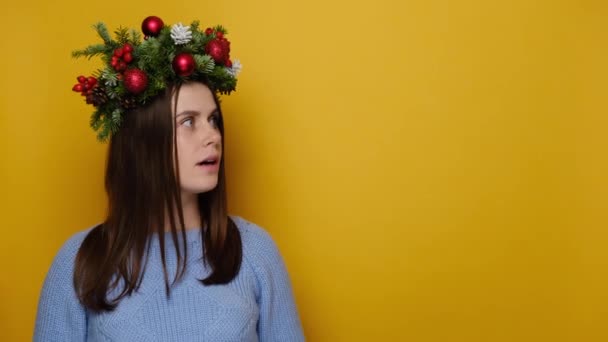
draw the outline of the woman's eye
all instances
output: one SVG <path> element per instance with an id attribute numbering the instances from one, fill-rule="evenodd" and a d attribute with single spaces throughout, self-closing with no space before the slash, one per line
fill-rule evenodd
<path id="1" fill-rule="evenodd" d="M 182 125 L 189 127 L 192 127 L 193 123 L 193 119 L 191 118 L 189 118 L 185 120 L 182 123 Z"/>
<path id="2" fill-rule="evenodd" d="M 219 115 L 213 114 L 215 115 L 211 115 L 209 119 L 212 124 L 214 127 L 218 127 L 219 123 Z"/>

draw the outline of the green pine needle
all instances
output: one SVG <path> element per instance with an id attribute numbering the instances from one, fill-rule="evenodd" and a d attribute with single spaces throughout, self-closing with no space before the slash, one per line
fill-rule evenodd
<path id="1" fill-rule="evenodd" d="M 225 28 L 221 25 L 217 25 L 214 28 L 216 31 L 223 32 L 221 33 L 225 35 L 228 34 L 228 32 L 226 28 Z"/>
<path id="2" fill-rule="evenodd" d="M 117 126 L 117 127 L 120 126 L 122 119 L 122 112 L 118 109 L 117 109 L 112 112 L 112 114 L 111 119 L 113 124 Z"/>
<path id="3" fill-rule="evenodd" d="M 91 45 L 81 50 L 76 50 L 72 52 L 72 58 L 88 57 L 88 59 L 90 59 L 95 56 L 106 53 L 107 47 L 106 45 L 102 44 L 94 44 L 96 45 Z"/>
<path id="4" fill-rule="evenodd" d="M 197 65 L 197 69 L 201 72 L 207 74 L 212 72 L 215 66 L 215 63 L 211 56 L 207 55 L 194 55 L 194 59 L 195 59 Z"/>
<path id="5" fill-rule="evenodd" d="M 111 44 L 112 40 L 109 34 L 108 30 L 106 26 L 103 22 L 99 22 L 95 24 L 94 23 L 93 27 L 97 32 L 100 37 L 101 37 L 105 44 Z"/>
<path id="6" fill-rule="evenodd" d="M 118 74 L 110 68 L 105 68 L 100 74 L 99 78 L 104 84 L 106 88 L 111 88 L 116 86 L 118 82 Z M 112 98 L 116 98 L 112 96 L 111 97 L 110 90 L 106 89 L 106 93 Z"/>
<path id="7" fill-rule="evenodd" d="M 136 44 L 138 44 L 141 40 L 142 36 L 140 32 L 134 29 L 131 29 L 131 43 Z"/>
<path id="8" fill-rule="evenodd" d="M 114 32 L 115 34 L 116 40 L 120 46 L 128 42 L 130 37 L 130 30 L 127 28 L 120 27 Z"/>
<path id="9" fill-rule="evenodd" d="M 97 131 L 99 128 L 101 124 L 100 116 L 102 115 L 101 111 L 98 109 L 96 109 L 92 114 L 90 118 L 90 127 L 95 131 Z"/>

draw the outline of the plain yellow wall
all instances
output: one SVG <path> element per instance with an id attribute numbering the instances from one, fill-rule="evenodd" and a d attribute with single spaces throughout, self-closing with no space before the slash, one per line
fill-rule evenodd
<path id="1" fill-rule="evenodd" d="M 40 287 L 53 256 L 67 237 L 103 219 L 105 200 L 102 184 L 106 145 L 98 144 L 88 125 L 91 108 L 70 90 L 78 74 L 89 74 L 98 64 L 69 58 L 71 51 L 97 41 L 91 24 L 102 19 L 113 29 L 120 25 L 137 28 L 146 15 L 159 15 L 169 24 L 200 19 L 203 25 L 224 24 L 229 30 L 233 56 L 241 59 L 244 67 L 236 94 L 224 98 L 230 211 L 262 225 L 274 236 L 288 265 L 305 330 L 309 341 L 608 341 L 608 159 L 606 155 L 608 144 L 608 5 L 604 0 L 508 1 L 465 0 L 287 1 L 41 1 L 3 2 L 1 6 L 0 73 L 0 179 L 2 183 L 0 263 L 0 341 L 30 341 Z"/>

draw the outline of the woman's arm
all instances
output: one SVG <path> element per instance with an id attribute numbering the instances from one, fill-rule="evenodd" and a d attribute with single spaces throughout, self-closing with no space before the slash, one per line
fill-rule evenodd
<path id="1" fill-rule="evenodd" d="M 75 235 L 66 242 L 55 257 L 45 279 L 39 300 L 33 341 L 86 341 L 87 331 L 87 316 L 85 308 L 81 305 L 76 295 L 73 284 L 74 261 L 79 248 L 87 232 L 82 232 Z"/>
<path id="2" fill-rule="evenodd" d="M 255 232 L 256 238 L 252 239 L 250 248 L 255 251 L 255 259 L 253 263 L 259 290 L 258 302 L 260 315 L 257 327 L 260 342 L 278 341 L 283 342 L 301 341 L 305 340 L 293 293 L 289 276 L 283 259 L 276 244 L 268 233 L 261 228 L 251 224 L 250 228 Z"/>

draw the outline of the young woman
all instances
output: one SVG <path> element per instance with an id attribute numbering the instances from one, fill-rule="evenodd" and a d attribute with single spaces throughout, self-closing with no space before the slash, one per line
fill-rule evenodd
<path id="1" fill-rule="evenodd" d="M 114 76 L 102 73 L 96 82 L 85 80 L 88 89 L 79 89 L 96 108 L 93 123 L 120 108 L 120 127 L 108 126 L 109 146 L 105 182 L 109 203 L 107 217 L 103 223 L 75 235 L 64 244 L 55 258 L 45 280 L 39 302 L 34 335 L 34 341 L 300 341 L 304 338 L 286 268 L 277 247 L 268 233 L 245 219 L 227 214 L 224 151 L 224 128 L 217 92 L 230 92 L 223 77 L 236 76 L 229 72 L 218 78 L 212 73 L 223 67 L 228 72 L 228 61 L 215 60 L 214 69 L 203 66 L 200 57 L 195 71 L 186 77 L 172 78 L 145 68 L 150 61 L 144 42 L 138 47 L 135 34 L 131 41 L 107 40 L 102 27 L 100 33 L 107 47 L 107 62 L 111 66 L 117 47 L 129 44 L 133 57 L 145 61 L 136 65 L 144 72 L 147 83 L 164 79 L 164 87 L 155 93 L 129 92 L 127 67 L 116 82 L 106 82 Z M 155 36 L 148 37 L 146 42 L 156 40 L 161 48 L 154 51 L 162 54 L 164 36 L 175 31 L 164 28 Z M 224 37 L 216 32 L 200 32 L 194 23 L 190 29 L 208 38 L 194 43 L 200 44 Z M 196 54 L 202 52 L 186 45 L 179 47 Z M 130 108 L 125 108 L 124 96 L 131 96 Z M 111 121 L 96 125 L 100 130 Z"/>

